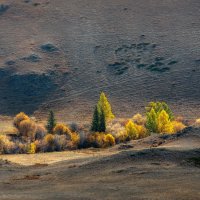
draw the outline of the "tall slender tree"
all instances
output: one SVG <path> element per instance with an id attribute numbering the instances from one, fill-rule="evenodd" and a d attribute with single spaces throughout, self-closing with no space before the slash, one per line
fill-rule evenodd
<path id="1" fill-rule="evenodd" d="M 106 122 L 114 118 L 115 117 L 112 112 L 111 106 L 105 94 L 105 93 L 101 92 L 99 100 L 96 106 L 94 111 L 92 123 L 91 130 L 95 132 L 105 132 L 106 130 Z"/>
<path id="2" fill-rule="evenodd" d="M 102 109 L 100 113 L 99 126 L 99 132 L 105 132 L 106 130 L 106 122 L 105 115 L 103 110 Z"/>
<path id="3" fill-rule="evenodd" d="M 52 133 L 54 128 L 56 125 L 56 120 L 54 114 L 55 113 L 51 110 L 49 113 L 49 114 L 46 127 L 48 132 L 48 133 Z"/>
<path id="4" fill-rule="evenodd" d="M 100 113 L 97 105 L 96 104 L 93 116 L 92 126 L 91 127 L 91 131 L 98 132 L 99 130 L 99 123 Z"/>
<path id="5" fill-rule="evenodd" d="M 107 121 L 111 120 L 115 118 L 114 114 L 112 113 L 112 109 L 110 104 L 104 92 L 103 91 L 100 95 L 100 98 L 97 105 L 99 106 L 100 110 L 103 110 L 105 116 L 105 120 Z"/>

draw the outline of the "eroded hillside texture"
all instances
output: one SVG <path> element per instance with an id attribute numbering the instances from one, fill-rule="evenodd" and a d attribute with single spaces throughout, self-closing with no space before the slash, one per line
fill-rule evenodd
<path id="1" fill-rule="evenodd" d="M 90 119 L 93 108 L 102 90 L 107 94 L 113 106 L 114 113 L 119 117 L 129 117 L 139 111 L 143 111 L 146 103 L 152 100 L 164 100 L 175 110 L 176 114 L 188 117 L 197 117 L 200 109 L 200 0 L 195 0 L 0 0 L 0 102 L 1 106 L 0 114 L 11 115 L 21 111 L 31 114 L 46 114 L 49 109 L 54 109 L 60 118 L 65 115 L 66 120 L 85 120 Z"/>

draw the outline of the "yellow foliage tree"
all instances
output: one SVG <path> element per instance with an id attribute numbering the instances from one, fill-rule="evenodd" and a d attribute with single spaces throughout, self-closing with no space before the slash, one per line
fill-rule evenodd
<path id="1" fill-rule="evenodd" d="M 173 133 L 174 131 L 172 122 L 170 120 L 169 116 L 165 110 L 162 110 L 159 114 L 157 119 L 158 131 L 160 133 Z"/>
<path id="2" fill-rule="evenodd" d="M 107 121 L 111 120 L 115 118 L 114 114 L 112 112 L 111 106 L 104 92 L 102 92 L 100 96 L 100 98 L 97 105 L 100 111 L 103 111 L 105 116 L 106 121 Z"/>

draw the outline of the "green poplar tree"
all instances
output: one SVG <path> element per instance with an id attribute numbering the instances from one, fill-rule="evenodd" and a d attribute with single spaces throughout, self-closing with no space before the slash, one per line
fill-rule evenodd
<path id="1" fill-rule="evenodd" d="M 146 128 L 151 132 L 157 133 L 158 129 L 157 121 L 157 117 L 158 117 L 154 109 L 155 108 L 151 108 L 150 112 L 147 112 L 146 115 L 147 119 L 146 124 Z"/>

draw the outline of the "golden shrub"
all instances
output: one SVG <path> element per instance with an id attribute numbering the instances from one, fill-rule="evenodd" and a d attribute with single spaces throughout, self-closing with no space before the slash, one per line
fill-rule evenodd
<path id="1" fill-rule="evenodd" d="M 118 143 L 125 142 L 130 140 L 130 139 L 126 131 L 119 131 L 115 136 L 117 144 Z"/>
<path id="2" fill-rule="evenodd" d="M 15 145 L 14 142 L 12 142 L 8 136 L 4 135 L 0 135 L 0 153 L 13 153 L 14 149 L 15 149 Z"/>
<path id="3" fill-rule="evenodd" d="M 97 132 L 96 134 L 95 132 L 95 142 L 97 146 L 97 147 L 102 148 L 106 147 L 105 146 L 104 142 L 105 140 L 105 135 L 106 134 Z"/>
<path id="4" fill-rule="evenodd" d="M 100 148 L 104 148 L 115 145 L 115 138 L 111 135 L 113 134 L 107 134 L 99 132 L 95 132 L 97 133 L 90 134 L 88 140 L 88 141 L 91 145 L 92 146 Z"/>
<path id="5" fill-rule="evenodd" d="M 107 147 L 108 146 L 114 146 L 115 144 L 115 137 L 114 139 L 113 135 L 109 134 L 106 134 L 105 139 L 105 141 L 104 141 Z"/>
<path id="6" fill-rule="evenodd" d="M 19 126 L 18 130 L 19 128 L 19 132 L 21 136 L 31 138 L 29 139 L 33 140 L 35 139 L 36 129 L 36 123 L 29 119 L 25 120 L 24 120 L 20 122 Z"/>
<path id="7" fill-rule="evenodd" d="M 135 125 L 137 131 L 138 137 L 139 139 L 144 138 L 148 136 L 148 132 L 146 128 L 144 126 L 140 125 Z"/>
<path id="8" fill-rule="evenodd" d="M 169 116 L 165 110 L 162 110 L 159 114 L 157 119 L 158 129 L 158 133 L 169 133 L 169 134 L 174 132 L 173 128 L 173 124 L 171 122 L 169 118 Z"/>
<path id="9" fill-rule="evenodd" d="M 138 113 L 134 115 L 132 119 L 134 120 L 132 121 L 138 125 L 144 125 L 146 122 L 146 118 L 141 115 L 141 114 Z"/>
<path id="10" fill-rule="evenodd" d="M 71 133 L 70 129 L 65 125 L 63 124 L 57 124 L 54 129 L 53 132 L 54 134 L 61 135 L 70 135 Z"/>
<path id="11" fill-rule="evenodd" d="M 173 129 L 173 133 L 175 133 L 179 132 L 185 128 L 187 127 L 181 122 L 177 121 L 173 121 L 172 123 Z"/>
<path id="12" fill-rule="evenodd" d="M 129 121 L 126 125 L 125 127 L 126 131 L 127 134 L 130 139 L 140 139 L 145 137 L 149 135 L 148 134 L 147 130 L 143 125 L 139 125 L 135 123 L 130 120 Z"/>
<path id="13" fill-rule="evenodd" d="M 74 132 L 70 134 L 70 142 L 69 140 L 67 146 L 68 144 L 68 148 L 73 149 L 77 149 L 79 146 L 80 142 L 80 138 L 79 134 L 78 134 Z"/>
<path id="14" fill-rule="evenodd" d="M 28 145 L 27 153 L 30 154 L 35 154 L 36 152 L 36 144 L 34 143 L 32 143 Z"/>
<path id="15" fill-rule="evenodd" d="M 24 114 L 26 113 L 21 112 L 20 113 L 16 115 L 13 122 L 14 126 L 18 129 L 20 124 L 23 120 L 27 120 L 31 119 L 27 116 L 29 115 Z"/>
<path id="16" fill-rule="evenodd" d="M 54 142 L 55 140 L 55 136 L 51 134 L 47 134 L 44 138 L 44 140 L 48 145 L 52 145 L 56 142 Z"/>
<path id="17" fill-rule="evenodd" d="M 136 124 L 134 123 L 130 120 L 129 120 L 125 127 L 127 134 L 130 138 L 131 139 L 138 139 L 139 135 L 138 134 L 138 130 L 136 128 Z"/>

